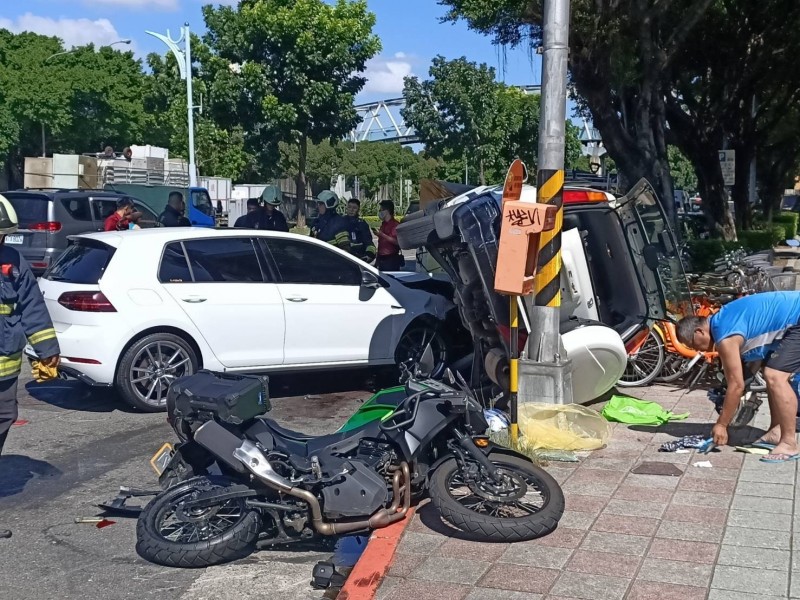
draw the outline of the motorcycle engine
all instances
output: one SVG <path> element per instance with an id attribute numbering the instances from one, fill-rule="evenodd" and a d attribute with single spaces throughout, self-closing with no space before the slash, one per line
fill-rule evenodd
<path id="1" fill-rule="evenodd" d="M 335 484 L 328 485 L 322 489 L 323 502 L 322 509 L 327 519 L 336 519 L 346 517 L 364 517 L 369 516 L 386 505 L 389 495 L 386 480 L 374 469 L 361 460 L 353 458 L 337 461 L 325 460 L 325 470 L 330 469 L 337 462 L 339 462 L 334 471 L 340 473 L 347 471 Z"/>

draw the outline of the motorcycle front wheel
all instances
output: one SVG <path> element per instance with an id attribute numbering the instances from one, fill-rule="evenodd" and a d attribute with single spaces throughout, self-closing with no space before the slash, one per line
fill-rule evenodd
<path id="1" fill-rule="evenodd" d="M 546 472 L 529 461 L 514 456 L 502 455 L 492 455 L 489 460 L 503 473 L 504 482 L 501 486 L 487 476 L 477 481 L 468 481 L 454 457 L 448 460 L 438 467 L 431 478 L 429 493 L 434 505 L 445 520 L 476 541 L 495 542 L 513 542 L 529 540 L 544 536 L 555 530 L 564 511 L 565 503 L 563 493 L 558 483 Z"/>
<path id="2" fill-rule="evenodd" d="M 159 494 L 145 507 L 138 519 L 136 551 L 143 558 L 154 563 L 170 567 L 199 568 L 228 562 L 242 558 L 253 552 L 260 525 L 258 512 L 246 507 L 243 497 L 222 500 L 219 504 L 200 508 L 185 508 L 185 504 L 197 497 L 199 493 L 221 488 L 226 486 L 213 483 L 205 477 L 198 477 L 179 484 Z"/>

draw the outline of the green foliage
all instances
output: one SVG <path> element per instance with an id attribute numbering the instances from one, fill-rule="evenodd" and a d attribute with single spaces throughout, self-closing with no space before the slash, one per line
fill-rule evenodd
<path id="1" fill-rule="evenodd" d="M 462 57 L 452 61 L 437 55 L 429 71 L 429 79 L 422 81 L 415 77 L 406 78 L 404 89 L 405 107 L 402 118 L 415 129 L 426 148 L 426 154 L 439 161 L 439 177 L 453 181 L 463 181 L 467 171 L 471 181 L 478 183 L 502 183 L 511 162 L 516 158 L 521 158 L 532 172 L 536 168 L 539 132 L 540 98 L 496 81 L 495 70 L 485 64 L 479 65 Z M 565 163 L 569 167 L 575 164 L 581 155 L 577 127 L 567 122 L 566 127 L 567 137 Z"/>
<path id="2" fill-rule="evenodd" d="M 276 169 L 279 163 L 289 160 L 278 149 L 278 142 L 297 144 L 298 194 L 304 194 L 307 144 L 340 139 L 356 125 L 358 120 L 354 107 L 354 97 L 365 85 L 363 74 L 367 61 L 380 51 L 380 41 L 372 32 L 376 17 L 369 11 L 365 0 L 337 0 L 334 4 L 318 0 L 244 0 L 236 7 L 207 5 L 202 8 L 208 30 L 205 41 L 220 58 L 240 66 L 236 88 L 241 90 L 238 99 L 236 116 L 247 135 L 247 148 L 258 157 L 262 173 Z"/>
<path id="3" fill-rule="evenodd" d="M 797 213 L 785 211 L 772 217 L 773 224 L 782 225 L 785 229 L 785 239 L 794 238 L 798 232 L 798 222 L 800 219 L 800 215 Z"/>
<path id="4" fill-rule="evenodd" d="M 693 271 L 699 273 L 712 271 L 713 269 L 715 260 L 723 255 L 726 251 L 737 249 L 742 247 L 742 243 L 738 242 L 727 241 L 720 239 L 694 239 L 688 241 L 688 248 L 691 260 Z"/>
<path id="5" fill-rule="evenodd" d="M 683 190 L 690 194 L 696 192 L 697 188 L 697 177 L 692 163 L 681 152 L 676 146 L 668 146 L 668 158 L 670 165 L 670 170 L 675 190 Z"/>
<path id="6" fill-rule="evenodd" d="M 750 251 L 756 251 L 770 249 L 781 243 L 787 238 L 786 233 L 786 228 L 782 225 L 773 225 L 762 230 L 738 231 L 737 236 L 741 246 Z"/>

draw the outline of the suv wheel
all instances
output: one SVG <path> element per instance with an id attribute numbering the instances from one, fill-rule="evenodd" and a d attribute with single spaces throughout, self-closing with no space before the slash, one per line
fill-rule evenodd
<path id="1" fill-rule="evenodd" d="M 182 338 L 174 334 L 166 333 L 155 333 L 138 340 L 124 353 L 118 368 L 116 378 L 116 386 L 123 399 L 136 409 L 147 412 L 157 412 L 166 410 L 166 399 L 169 386 L 175 379 L 192 374 L 198 369 L 198 357 L 192 347 Z"/>

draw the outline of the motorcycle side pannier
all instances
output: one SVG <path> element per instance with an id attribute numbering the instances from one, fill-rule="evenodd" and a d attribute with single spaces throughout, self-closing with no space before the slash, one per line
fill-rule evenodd
<path id="1" fill-rule="evenodd" d="M 230 374 L 201 370 L 192 375 L 178 379 L 170 386 L 167 400 L 168 412 L 176 417 L 191 421 L 196 420 L 204 421 L 210 419 L 213 413 L 220 421 L 234 425 L 239 425 L 269 411 L 271 407 L 268 390 L 268 377 Z"/>

